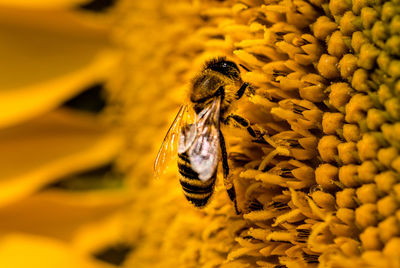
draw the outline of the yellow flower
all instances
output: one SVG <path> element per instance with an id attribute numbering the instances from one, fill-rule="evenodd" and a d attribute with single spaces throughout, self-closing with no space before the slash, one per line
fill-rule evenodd
<path id="1" fill-rule="evenodd" d="M 110 6 L 104 7 L 97 1 L 3 1 L 1 5 L 0 27 L 3 64 L 0 81 L 0 116 L 1 184 L 0 197 L 0 266 L 9 267 L 107 267 L 120 264 L 124 267 L 315 267 L 400 267 L 399 171 L 400 67 L 400 1 L 294 0 L 242 0 L 106 1 Z M 228 146 L 230 166 L 241 214 L 237 214 L 219 177 L 211 203 L 200 211 L 186 201 L 179 184 L 176 164 L 171 164 L 159 180 L 153 179 L 153 162 L 161 142 L 180 105 L 186 103 L 192 80 L 208 59 L 222 55 L 244 67 L 240 76 L 252 86 L 235 107 L 235 112 L 248 119 L 256 130 L 265 134 L 262 142 L 256 141 L 244 130 L 222 127 Z M 107 105 L 100 113 L 92 114 L 72 109 L 78 107 L 88 109 L 94 96 L 103 87 Z"/>

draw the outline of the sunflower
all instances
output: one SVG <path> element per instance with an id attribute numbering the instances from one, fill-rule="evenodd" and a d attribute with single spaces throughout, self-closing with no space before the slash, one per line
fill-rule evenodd
<path id="1" fill-rule="evenodd" d="M 0 225 L 3 235 L 0 239 L 0 264 L 5 267 L 106 267 L 118 265 L 125 267 L 350 267 L 400 267 L 399 183 L 400 161 L 399 155 L 400 85 L 400 1 L 332 0 L 243 0 L 213 1 L 209 0 L 137 1 L 59 1 L 1 1 L 0 29 L 3 40 L 0 51 L 5 59 L 0 80 L 1 92 L 0 135 L 3 184 L 0 193 Z M 254 128 L 264 134 L 264 143 L 257 142 L 244 130 L 224 127 L 240 213 L 236 213 L 222 182 L 218 179 L 213 198 L 204 209 L 197 209 L 185 200 L 178 182 L 176 165 L 171 164 L 159 181 L 153 178 L 152 166 L 160 144 L 180 105 L 184 104 L 191 82 L 207 60 L 223 56 L 245 67 L 240 76 L 252 87 L 238 103 L 236 112 L 249 120 Z"/>

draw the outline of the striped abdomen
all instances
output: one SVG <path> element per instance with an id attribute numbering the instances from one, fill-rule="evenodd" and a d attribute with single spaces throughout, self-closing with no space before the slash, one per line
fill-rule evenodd
<path id="1" fill-rule="evenodd" d="M 197 207 L 203 207 L 208 203 L 209 199 L 213 193 L 216 177 L 216 172 L 210 179 L 206 181 L 202 181 L 198 178 L 198 174 L 192 170 L 188 156 L 185 152 L 181 154 L 178 154 L 178 168 L 180 175 L 179 179 L 185 196 L 189 202 L 193 204 Z"/>

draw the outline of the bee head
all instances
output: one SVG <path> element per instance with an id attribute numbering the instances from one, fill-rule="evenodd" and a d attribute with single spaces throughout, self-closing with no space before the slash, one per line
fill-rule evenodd
<path id="1" fill-rule="evenodd" d="M 226 58 L 222 57 L 220 58 L 213 59 L 207 62 L 205 66 L 205 70 L 209 69 L 222 74 L 227 77 L 231 79 L 236 81 L 240 80 L 240 73 L 239 69 L 235 63 L 231 61 L 226 60 Z"/>

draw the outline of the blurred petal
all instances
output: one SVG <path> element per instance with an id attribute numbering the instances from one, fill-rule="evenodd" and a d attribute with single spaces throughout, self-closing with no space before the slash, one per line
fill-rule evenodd
<path id="1" fill-rule="evenodd" d="M 28 233 L 36 235 L 51 237 L 68 242 L 74 241 L 77 243 L 86 236 L 85 231 L 92 233 L 88 237 L 95 239 L 90 243 L 97 243 L 103 239 L 97 239 L 90 228 L 98 226 L 94 229 L 100 237 L 121 230 L 108 223 L 117 220 L 116 211 L 129 201 L 128 195 L 121 191 L 109 192 L 77 193 L 70 193 L 57 190 L 48 190 L 34 195 L 5 207 L 0 210 L 0 229 L 2 233 Z M 79 249 L 85 250 L 94 247 L 88 245 Z M 104 244 L 97 244 L 103 248 Z M 112 241 L 116 240 L 114 234 Z M 78 234 L 78 238 L 76 240 L 76 234 Z"/>
<path id="2" fill-rule="evenodd" d="M 84 225 L 78 229 L 74 236 L 73 240 L 74 248 L 82 252 L 86 252 L 95 253 L 100 251 L 110 246 L 120 243 L 127 243 L 129 238 L 131 238 L 128 234 L 129 231 L 127 230 L 128 226 L 127 221 L 130 221 L 132 219 L 126 214 L 126 210 L 125 213 L 116 213 L 104 219 Z"/>
<path id="3" fill-rule="evenodd" d="M 67 175 L 104 164 L 112 160 L 120 149 L 122 144 L 120 135 L 115 132 L 107 131 L 104 126 L 96 117 L 80 113 L 60 109 L 20 125 L 2 130 L 0 134 L 0 206 L 10 202 L 18 200 L 34 192 L 45 185 Z"/>
<path id="4" fill-rule="evenodd" d="M 118 54 L 110 48 L 109 39 L 106 24 L 99 23 L 95 19 L 92 24 L 89 18 L 72 13 L 57 11 L 29 11 L 4 8 L 0 8 L 0 55 L 3 63 L 0 68 L 0 127 L 2 127 L 28 119 L 53 109 L 69 98 L 77 94 L 86 87 L 96 82 L 105 80 L 118 59 Z"/>
<path id="5" fill-rule="evenodd" d="M 33 0 L 29 1 L 23 0 L 0 0 L 0 5 L 13 6 L 17 7 L 30 8 L 63 8 L 74 7 L 78 5 L 79 4 L 83 4 L 89 2 L 89 0 Z"/>
<path id="6" fill-rule="evenodd" d="M 17 268 L 22 267 L 39 268 L 72 268 L 109 268 L 114 267 L 79 254 L 64 244 L 52 239 L 29 235 L 15 234 L 11 234 L 4 237 L 0 240 L 0 267 L 10 267 Z"/>

